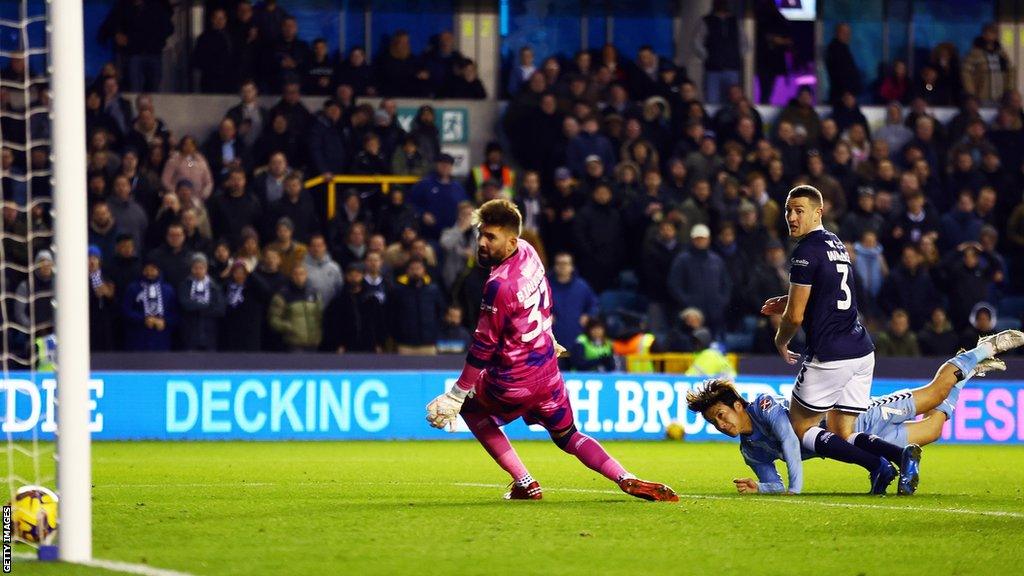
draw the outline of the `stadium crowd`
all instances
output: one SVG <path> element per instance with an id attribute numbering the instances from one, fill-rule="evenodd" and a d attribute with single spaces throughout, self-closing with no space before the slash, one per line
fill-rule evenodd
<path id="1" fill-rule="evenodd" d="M 795 183 L 813 184 L 825 197 L 824 225 L 847 243 L 857 276 L 857 299 L 881 355 L 948 355 L 1003 326 L 1015 323 L 1024 310 L 1024 112 L 1011 67 L 988 26 L 959 66 L 956 54 L 938 50 L 924 82 L 900 80 L 899 62 L 879 87 L 887 102 L 885 126 L 872 130 L 859 106 L 858 86 L 832 82 L 834 108 L 819 116 L 811 88 L 803 88 L 768 127 L 738 84 L 724 87 L 724 102 L 711 114 L 687 74 L 645 46 L 632 62 L 610 45 L 564 62 L 552 57 L 534 69 L 532 52 L 524 48 L 510 78 L 511 99 L 502 123 L 504 146 L 495 139 L 466 179 L 453 177 L 453 158 L 442 152 L 433 107 L 422 105 L 408 133 L 397 122 L 394 96 L 467 95 L 451 85 L 472 76 L 472 63 L 461 59 L 445 31 L 425 57 L 408 61 L 408 36 L 399 32 L 374 67 L 353 49 L 346 65 L 316 71 L 325 47 L 297 48 L 293 21 L 273 0 L 254 8 L 242 0 L 231 18 L 218 8 L 196 49 L 225 55 L 215 36 L 262 39 L 252 53 L 228 51 L 236 61 L 199 60 L 205 88 L 216 91 L 238 86 L 239 100 L 209 135 L 175 134 L 144 91 L 131 102 L 120 92 L 124 76 L 111 64 L 92 85 L 87 96 L 90 302 L 91 343 L 94 350 L 385 351 L 413 354 L 466 351 L 488 272 L 476 266 L 472 208 L 492 197 L 515 200 L 524 218 L 524 234 L 549 263 L 557 340 L 572 350 L 571 364 L 582 369 L 612 369 L 612 355 L 626 351 L 695 351 L 714 341 L 735 352 L 774 353 L 772 338 L 778 319 L 758 315 L 763 300 L 788 291 L 788 236 L 783 206 L 786 193 Z M 12 321 L 47 331 L 53 317 L 53 299 L 40 297 L 53 283 L 48 149 L 34 146 L 27 155 L 6 144 L 2 152 L 4 260 L 26 267 L 31 239 L 32 272 L 7 265 L 4 281 L 21 297 L 10 300 Z M 322 190 L 304 188 L 305 178 L 343 174 L 411 174 L 423 180 L 385 195 L 372 186 L 345 189 L 335 219 L 326 219 Z M 851 31 L 844 23 L 826 53 L 831 77 L 863 76 L 843 53 Z M 36 114 L 27 122 L 3 115 L 4 142 L 45 138 L 50 126 Z M 932 105 L 956 104 L 961 111 L 945 126 L 932 115 Z M 257 100 L 262 88 L 281 88 L 280 100 L 267 110 Z M 119 46 L 137 21 L 130 15 L 111 31 Z M 15 58 L 3 70 L 4 78 L 24 78 L 24 63 Z M 326 95 L 322 108 L 311 112 L 300 100 L 304 94 Z M 707 21 L 708 47 L 729 26 Z M 998 104 L 994 122 L 981 118 L 981 105 Z M 359 98 L 377 93 L 384 96 L 374 107 Z M 46 90 L 34 90 L 34 104 L 45 104 Z M 14 329 L 11 342 L 33 345 Z M 145 0 L 130 5 L 145 9 L 162 3 Z M 146 67 L 129 63 L 129 78 Z"/>

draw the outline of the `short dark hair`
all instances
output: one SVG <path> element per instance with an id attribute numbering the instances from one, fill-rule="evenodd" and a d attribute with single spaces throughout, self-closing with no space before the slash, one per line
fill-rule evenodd
<path id="1" fill-rule="evenodd" d="M 744 408 L 749 403 L 740 395 L 731 381 L 724 379 L 711 379 L 704 382 L 691 391 L 687 393 L 686 398 L 688 409 L 694 412 L 702 414 L 709 408 L 720 402 L 730 407 L 739 401 Z"/>
<path id="2" fill-rule="evenodd" d="M 808 198 L 814 205 L 819 207 L 823 205 L 823 198 L 821 192 L 812 186 L 804 184 L 796 186 L 789 191 L 787 200 L 799 198 Z"/>
<path id="3" fill-rule="evenodd" d="M 522 225 L 522 216 L 517 207 L 511 201 L 499 198 L 487 201 L 477 209 L 474 215 L 474 220 L 480 226 L 491 225 L 495 225 L 516 234 L 516 236 L 521 235 Z"/>

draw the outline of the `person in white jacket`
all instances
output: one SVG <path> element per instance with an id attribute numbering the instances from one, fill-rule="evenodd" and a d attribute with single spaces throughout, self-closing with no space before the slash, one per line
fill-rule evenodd
<path id="1" fill-rule="evenodd" d="M 319 295 L 322 303 L 326 307 L 342 287 L 344 282 L 340 267 L 332 258 L 328 252 L 326 242 L 322 234 L 313 234 L 310 239 L 308 250 L 303 262 L 307 270 L 308 276 L 307 282 L 313 292 Z"/>

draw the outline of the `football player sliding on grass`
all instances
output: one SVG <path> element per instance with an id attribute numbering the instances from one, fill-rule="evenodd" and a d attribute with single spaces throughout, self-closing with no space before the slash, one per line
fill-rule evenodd
<path id="1" fill-rule="evenodd" d="M 427 405 L 427 419 L 431 426 L 453 431 L 460 414 L 474 435 L 494 460 L 511 476 L 512 483 L 506 499 L 542 499 L 542 488 L 529 473 L 500 427 L 521 417 L 529 424 L 540 424 L 548 431 L 553 442 L 564 451 L 577 457 L 583 464 L 614 482 L 627 494 L 647 500 L 678 501 L 677 495 L 667 485 L 639 480 L 607 453 L 599 442 L 577 430 L 568 394 L 558 367 L 556 355 L 563 350 L 555 341 L 552 334 L 551 295 L 543 264 L 533 247 L 520 238 L 522 217 L 515 205 L 504 199 L 485 202 L 473 216 L 479 229 L 478 262 L 491 270 L 483 292 L 480 317 L 461 375 L 448 392 L 439 396 Z"/>
<path id="2" fill-rule="evenodd" d="M 789 404 L 784 398 L 761 393 L 750 403 L 740 396 L 731 382 L 721 379 L 708 381 L 686 396 L 689 409 L 700 414 L 721 433 L 740 440 L 740 452 L 757 477 L 734 479 L 735 488 L 741 493 L 784 493 L 797 494 L 801 492 L 803 483 L 802 461 L 819 455 L 801 444 L 790 423 L 788 412 Z M 1005 364 L 994 356 L 1024 344 L 1024 332 L 1008 330 L 980 339 L 977 348 L 960 353 L 944 363 L 926 386 L 912 390 L 903 390 L 873 400 L 868 410 L 856 417 L 855 433 L 875 436 L 899 446 L 929 444 L 940 439 L 943 424 L 952 418 L 960 391 L 973 376 L 983 376 L 988 372 L 1005 370 Z M 775 463 L 778 459 L 786 462 L 789 477 L 788 488 L 783 484 Z"/>

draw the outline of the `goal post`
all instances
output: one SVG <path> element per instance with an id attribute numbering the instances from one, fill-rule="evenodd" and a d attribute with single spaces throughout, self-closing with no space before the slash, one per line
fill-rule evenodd
<path id="1" fill-rule="evenodd" d="M 50 22 L 52 117 L 56 254 L 56 332 L 58 339 L 57 376 L 57 486 L 60 498 L 58 539 L 59 559 L 70 562 L 90 561 L 92 557 L 91 502 L 91 447 L 89 427 L 89 320 L 87 239 L 86 152 L 83 8 L 81 0 L 48 0 L 48 15 Z"/>

